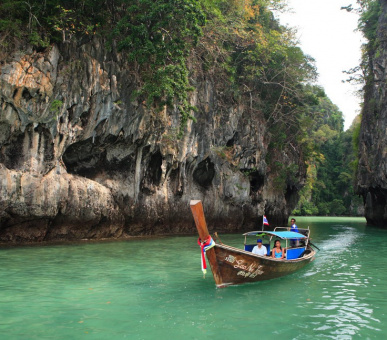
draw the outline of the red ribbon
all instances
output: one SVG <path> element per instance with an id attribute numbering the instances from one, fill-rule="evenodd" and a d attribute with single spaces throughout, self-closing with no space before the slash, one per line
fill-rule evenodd
<path id="1" fill-rule="evenodd" d="M 213 240 L 212 239 L 210 235 L 208 235 L 208 236 L 204 242 L 201 241 L 200 236 L 198 239 L 198 244 L 201 248 L 201 252 L 202 266 L 202 271 L 203 269 L 204 273 L 207 268 L 205 257 L 205 247 L 209 246 Z"/>

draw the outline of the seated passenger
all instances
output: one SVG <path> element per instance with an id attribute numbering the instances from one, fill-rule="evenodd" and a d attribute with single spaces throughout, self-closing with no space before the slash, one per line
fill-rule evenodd
<path id="1" fill-rule="evenodd" d="M 284 249 L 282 249 L 281 244 L 279 240 L 276 240 L 274 244 L 274 246 L 272 252 L 272 258 L 281 259 L 283 259 L 285 254 L 284 253 Z"/>
<path id="2" fill-rule="evenodd" d="M 262 245 L 262 240 L 260 239 L 257 240 L 257 245 L 253 248 L 252 253 L 259 255 L 266 255 L 267 253 L 267 249 L 266 247 Z"/>

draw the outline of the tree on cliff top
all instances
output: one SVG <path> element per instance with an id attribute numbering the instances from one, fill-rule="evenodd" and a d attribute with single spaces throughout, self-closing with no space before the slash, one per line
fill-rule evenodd
<path id="1" fill-rule="evenodd" d="M 195 109 L 189 102 L 188 93 L 191 89 L 189 82 L 189 73 L 187 65 L 187 59 L 193 47 L 197 45 L 199 39 L 202 34 L 202 28 L 205 23 L 205 17 L 198 0 L 182 0 L 178 1 L 170 0 L 159 1 L 145 0 L 137 1 L 127 1 L 128 5 L 123 16 L 118 22 L 113 32 L 112 40 L 117 42 L 118 50 L 127 52 L 129 61 L 134 63 L 138 73 L 138 87 L 137 96 L 144 98 L 149 106 L 160 110 L 164 105 L 172 107 L 175 103 L 181 114 L 181 133 L 188 119 L 192 118 L 191 111 Z"/>

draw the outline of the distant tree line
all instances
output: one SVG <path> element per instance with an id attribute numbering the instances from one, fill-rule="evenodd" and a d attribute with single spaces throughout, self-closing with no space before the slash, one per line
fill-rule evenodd
<path id="1" fill-rule="evenodd" d="M 325 95 L 320 95 L 319 103 L 311 108 L 315 115 L 311 136 L 315 139 L 316 153 L 317 158 L 309 160 L 307 184 L 303 189 L 297 208 L 292 212 L 296 215 L 357 215 L 362 212 L 362 199 L 354 193 L 354 184 L 358 163 L 358 148 L 361 119 L 361 114 L 357 117 L 347 131 L 343 131 L 341 114 Z M 357 0 L 355 5 L 351 5 L 341 8 L 350 12 L 356 12 L 359 16 L 358 29 L 367 40 L 362 47 L 362 58 L 360 65 L 344 72 L 348 74 L 348 82 L 362 85 L 359 95 L 363 95 L 367 85 L 372 79 L 370 60 L 372 55 L 378 52 L 379 42 L 376 36 L 376 31 L 381 11 L 381 5 L 379 0 Z M 361 110 L 372 109 L 364 106 Z M 368 104 L 372 106 L 372 100 Z"/>
<path id="2" fill-rule="evenodd" d="M 324 216 L 331 215 L 351 215 L 356 216 L 362 212 L 362 200 L 354 194 L 354 176 L 357 164 L 357 146 L 356 142 L 360 127 L 360 115 L 355 119 L 352 125 L 347 131 L 343 131 L 343 117 L 337 106 L 333 104 L 320 87 L 313 86 L 312 90 L 318 98 L 318 103 L 310 107 L 314 117 L 310 132 L 310 136 L 315 146 L 315 152 L 314 157 L 308 160 L 307 183 L 301 191 L 300 199 L 296 208 L 293 212 L 294 215 L 320 215 Z"/>

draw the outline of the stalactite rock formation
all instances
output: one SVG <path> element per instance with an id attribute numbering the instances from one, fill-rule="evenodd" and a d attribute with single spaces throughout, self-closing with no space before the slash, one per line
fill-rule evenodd
<path id="1" fill-rule="evenodd" d="M 85 43 L 54 45 L 42 53 L 31 50 L 20 51 L 8 56 L 0 68 L 0 241 L 17 243 L 62 240 L 95 239 L 158 234 L 190 234 L 195 232 L 188 202 L 192 199 L 203 199 L 210 230 L 238 231 L 258 228 L 264 212 L 271 217 L 273 223 L 286 223 L 287 216 L 296 203 L 295 198 L 305 178 L 305 169 L 297 152 L 283 156 L 284 164 L 301 164 L 295 183 L 287 183 L 287 191 L 274 189 L 275 173 L 270 172 L 265 160 L 268 147 L 265 121 L 262 114 L 252 111 L 243 103 L 224 105 L 224 95 L 218 92 L 215 79 L 193 73 L 194 88 L 189 101 L 199 109 L 194 114 L 196 121 L 189 121 L 182 137 L 178 138 L 180 115 L 176 109 L 154 110 L 133 97 L 136 86 L 136 73 L 122 55 L 107 52 L 102 41 L 95 38 Z"/>

